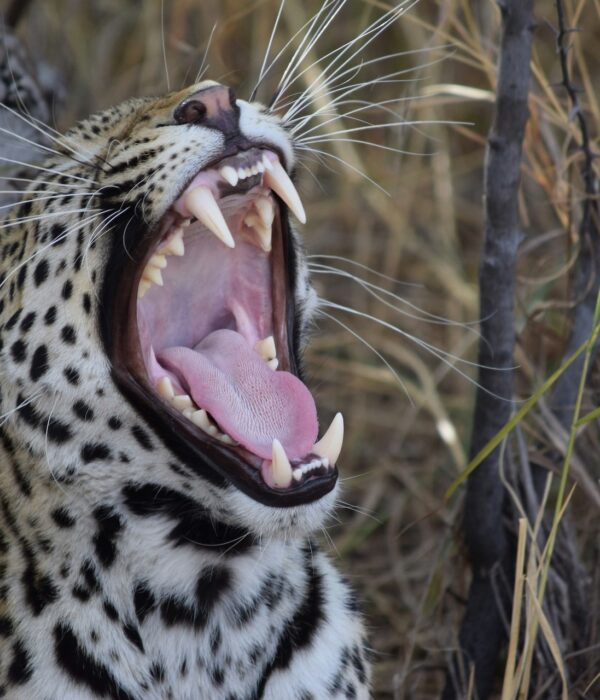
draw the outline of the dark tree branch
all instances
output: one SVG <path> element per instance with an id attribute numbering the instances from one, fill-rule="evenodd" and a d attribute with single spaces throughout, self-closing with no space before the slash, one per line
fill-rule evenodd
<path id="1" fill-rule="evenodd" d="M 518 206 L 522 145 L 528 114 L 529 69 L 533 26 L 532 10 L 533 0 L 503 0 L 498 2 L 502 13 L 503 25 L 494 122 L 488 139 L 485 194 L 486 223 L 479 277 L 480 293 L 481 340 L 479 348 L 479 387 L 476 398 L 471 453 L 473 457 L 509 421 L 512 408 L 515 331 L 514 326 L 514 274 L 517 251 L 521 236 L 518 214 Z M 499 473 L 500 450 L 496 449 L 468 479 L 465 506 L 464 533 L 472 561 L 473 577 L 460 636 L 461 654 L 452 661 L 453 669 L 449 672 L 443 696 L 444 700 L 465 696 L 465 689 L 457 685 L 458 669 L 465 669 L 467 677 L 473 667 L 477 697 L 482 700 L 491 692 L 496 674 L 497 661 L 505 636 L 504 614 L 510 603 L 511 547 L 503 522 L 505 492 Z"/>

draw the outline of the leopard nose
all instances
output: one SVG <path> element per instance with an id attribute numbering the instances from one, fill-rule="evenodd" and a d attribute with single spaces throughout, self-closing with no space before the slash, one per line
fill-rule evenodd
<path id="1" fill-rule="evenodd" d="M 189 96 L 176 107 L 174 114 L 174 118 L 177 124 L 194 124 L 220 130 L 227 136 L 238 132 L 239 110 L 234 91 L 230 88 L 222 86 L 212 86 Z"/>

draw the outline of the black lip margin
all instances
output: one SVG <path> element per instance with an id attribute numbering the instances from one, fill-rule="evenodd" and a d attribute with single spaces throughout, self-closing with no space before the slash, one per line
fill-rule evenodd
<path id="1" fill-rule="evenodd" d="M 107 355 L 111 362 L 113 379 L 117 388 L 137 411 L 153 426 L 155 433 L 167 448 L 194 472 L 216 486 L 223 488 L 232 484 L 257 501 L 270 507 L 292 507 L 313 502 L 327 495 L 337 484 L 338 472 L 336 466 L 327 474 L 307 481 L 290 491 L 278 491 L 266 485 L 257 469 L 250 467 L 241 457 L 232 451 L 207 442 L 202 444 L 202 452 L 197 448 L 198 438 L 190 435 L 190 430 L 182 418 L 157 407 L 154 394 L 138 382 L 125 365 L 116 361 L 116 346 L 125 339 L 119 335 L 125 331 L 118 322 L 119 298 L 125 298 L 129 304 L 133 290 L 123 288 L 122 281 L 126 267 L 141 264 L 136 257 L 142 242 L 148 243 L 157 237 L 157 231 L 149 233 L 138 218 L 132 223 L 129 212 L 122 209 L 113 226 L 119 233 L 113 237 L 113 244 L 105 271 L 101 295 L 100 331 Z M 302 375 L 299 359 L 299 334 L 294 293 L 297 269 L 297 258 L 289 228 L 286 205 L 274 194 L 279 206 L 287 307 L 286 317 L 290 370 L 301 379 Z M 223 460 L 235 468 L 231 472 L 222 465 Z M 121 308 L 121 317 L 129 317 L 129 311 L 126 315 Z M 272 148 L 263 144 L 251 144 L 254 146 Z"/>

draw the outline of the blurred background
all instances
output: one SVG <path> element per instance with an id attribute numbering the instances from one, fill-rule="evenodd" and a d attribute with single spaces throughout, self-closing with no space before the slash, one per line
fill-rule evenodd
<path id="1" fill-rule="evenodd" d="M 344 493 L 336 519 L 320 539 L 358 591 L 367 615 L 374 654 L 376 699 L 433 698 L 440 694 L 448 652 L 455 647 L 469 581 L 468 560 L 461 541 L 461 493 L 446 502 L 443 492 L 466 464 L 473 407 L 478 312 L 477 271 L 481 241 L 484 150 L 492 115 L 500 16 L 492 0 L 420 0 L 370 44 L 354 43 L 348 81 L 365 84 L 338 107 L 341 112 L 361 109 L 340 122 L 329 108 L 319 118 L 297 123 L 301 140 L 299 186 L 309 217 L 303 231 L 315 283 L 324 303 L 306 358 L 307 372 L 325 424 L 342 409 L 348 430 L 340 467 Z M 51 124 L 62 131 L 82 117 L 132 96 L 162 93 L 192 83 L 199 73 L 234 86 L 239 97 L 248 98 L 257 80 L 279 4 L 272 0 L 50 0 L 22 3 L 5 2 L 4 10 L 22 12 L 16 31 L 36 64 L 43 90 L 52 96 Z M 561 74 L 555 50 L 555 12 L 553 0 L 538 0 L 529 124 L 525 144 L 521 209 L 524 235 L 519 259 L 517 301 L 517 396 L 525 399 L 560 360 L 568 327 L 567 312 L 581 194 L 574 138 L 578 135 L 563 93 L 555 88 Z M 599 131 L 600 0 L 564 0 L 569 22 L 582 30 L 572 35 L 570 57 L 593 139 Z M 349 0 L 306 57 L 305 68 L 280 101 L 282 112 L 318 77 L 338 50 L 393 6 L 381 0 Z M 578 489 L 570 506 L 582 556 L 594 580 L 598 573 L 598 433 L 592 423 L 583 435 L 585 484 Z M 320 0 L 289 0 L 283 10 L 270 55 L 291 44 L 260 85 L 256 98 L 268 103 L 302 34 L 296 34 L 321 4 Z M 525 438 L 545 442 L 548 429 L 536 414 L 522 425 Z M 306 115 L 322 107 L 323 89 L 307 102 Z M 587 400 L 597 405 L 598 382 L 593 380 Z M 379 127 L 345 133 L 371 124 Z"/>

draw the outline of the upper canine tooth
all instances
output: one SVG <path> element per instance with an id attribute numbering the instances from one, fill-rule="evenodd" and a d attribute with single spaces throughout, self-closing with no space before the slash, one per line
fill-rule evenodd
<path id="1" fill-rule="evenodd" d="M 222 177 L 232 186 L 236 186 L 238 182 L 238 174 L 235 168 L 231 166 L 227 165 L 220 168 L 219 172 Z"/>
<path id="2" fill-rule="evenodd" d="M 262 160 L 262 162 L 264 166 L 266 171 L 272 170 L 272 163 L 271 161 L 266 154 L 264 154 Z"/>
<path id="3" fill-rule="evenodd" d="M 320 440 L 313 446 L 312 451 L 320 457 L 328 459 L 329 465 L 334 466 L 336 463 L 342 447 L 344 432 L 344 425 L 343 418 L 341 413 L 337 413 L 334 418 L 329 428 Z"/>
<path id="4" fill-rule="evenodd" d="M 265 360 L 270 360 L 276 357 L 276 349 L 274 339 L 272 335 L 270 336 L 258 341 L 255 345 L 254 350 Z"/>
<path id="5" fill-rule="evenodd" d="M 172 383 L 169 377 L 164 376 L 157 382 L 157 388 L 159 395 L 167 399 L 172 400 L 175 396 L 174 387 L 173 389 Z"/>
<path id="6" fill-rule="evenodd" d="M 265 172 L 264 177 L 265 184 L 278 194 L 287 205 L 301 223 L 306 223 L 306 215 L 301 200 L 295 187 L 285 170 L 279 161 L 272 163 L 272 169 Z"/>
<path id="7" fill-rule="evenodd" d="M 201 222 L 212 232 L 226 245 L 231 248 L 235 248 L 235 242 L 221 211 L 210 189 L 206 187 L 200 186 L 189 191 L 185 200 L 185 204 L 190 211 Z"/>
<path id="8" fill-rule="evenodd" d="M 156 284 L 160 286 L 164 285 L 161 273 L 159 269 L 148 264 L 144 269 L 142 277 L 148 281 Z"/>
<path id="9" fill-rule="evenodd" d="M 274 439 L 272 445 L 272 470 L 273 480 L 276 485 L 284 488 L 289 486 L 292 480 L 292 470 L 290 462 L 281 443 L 276 439 Z"/>

